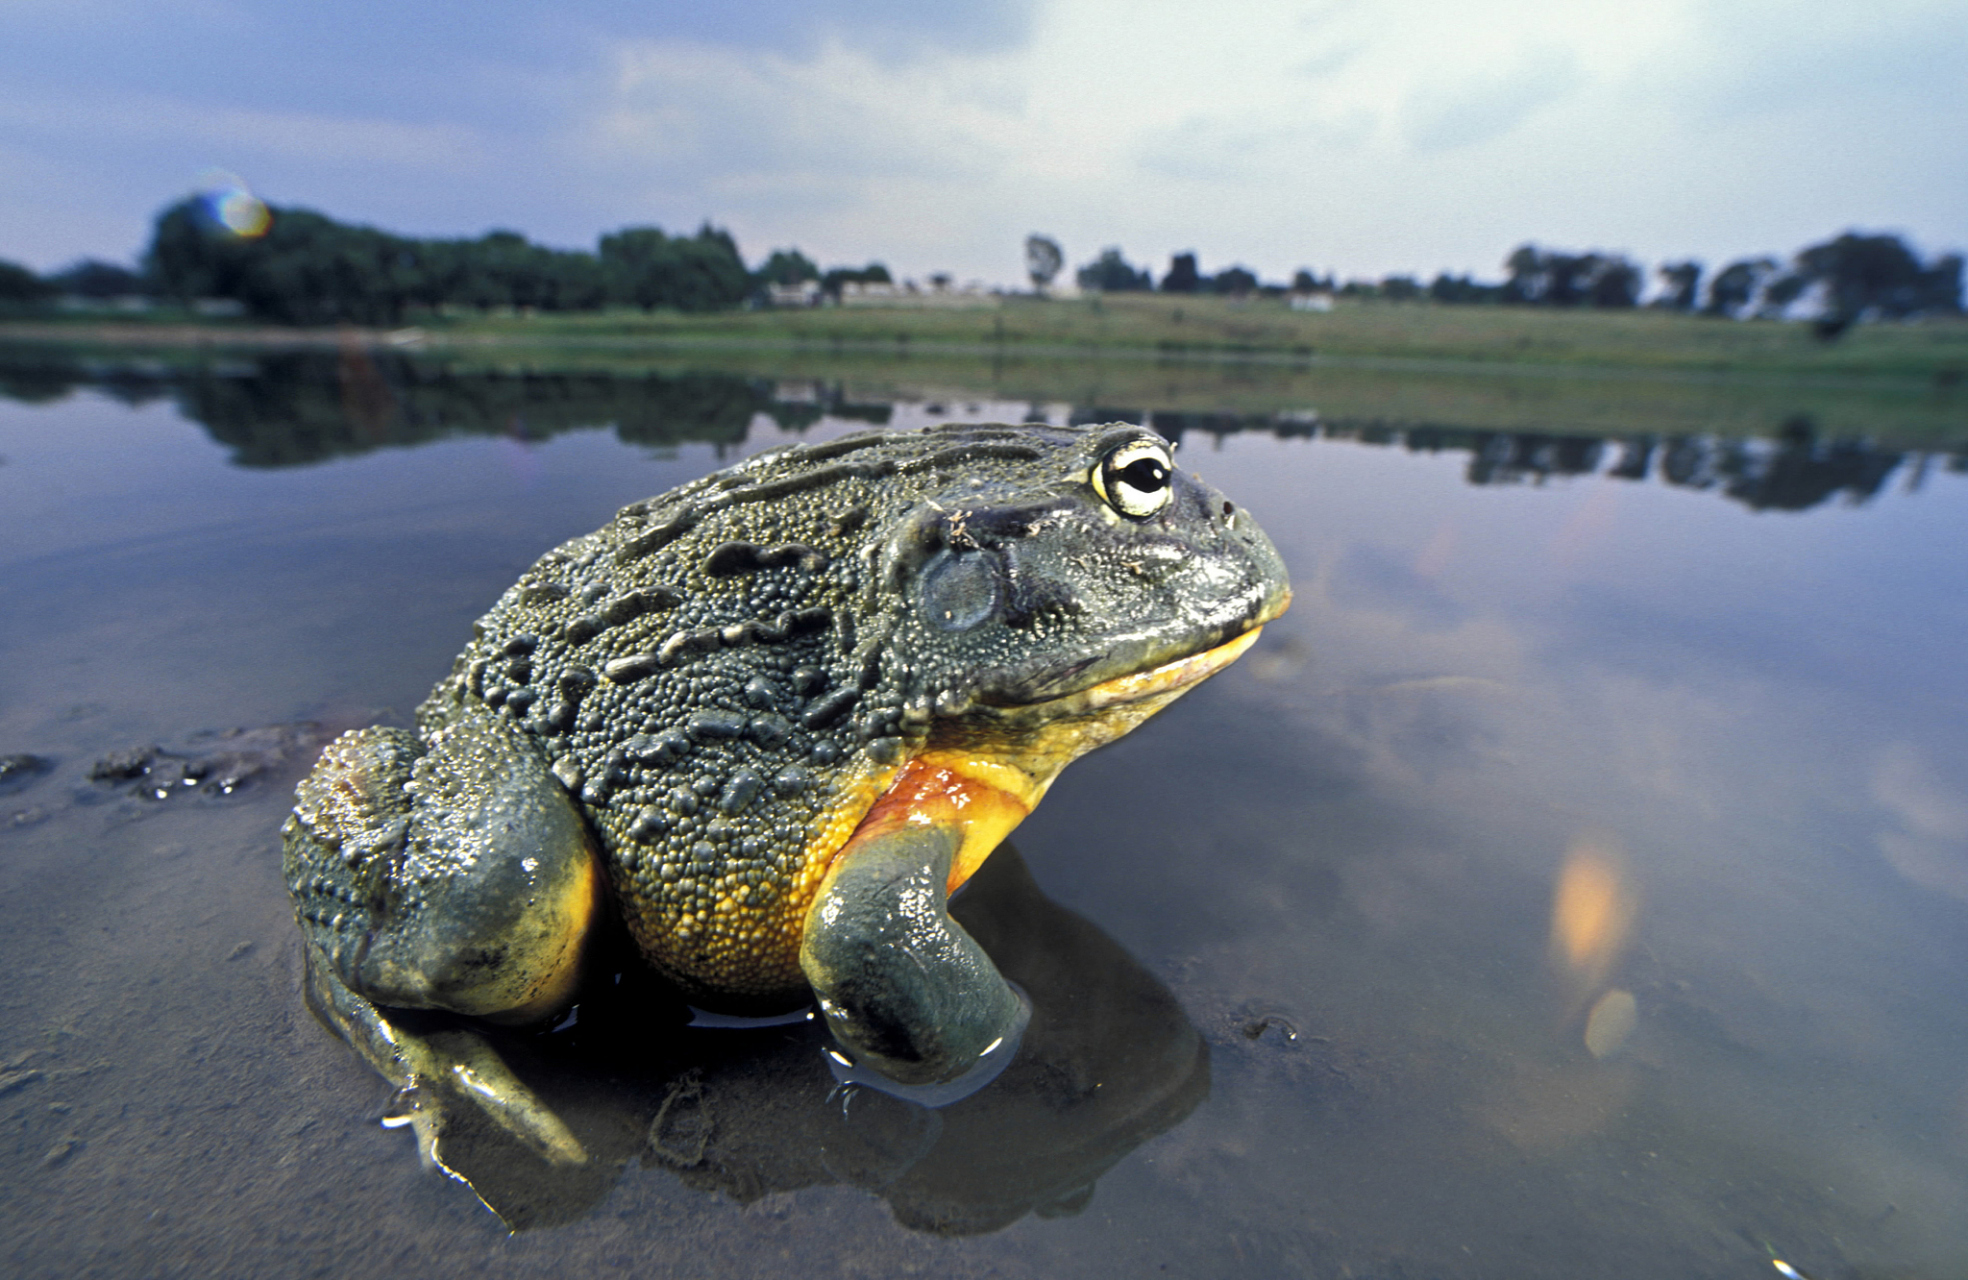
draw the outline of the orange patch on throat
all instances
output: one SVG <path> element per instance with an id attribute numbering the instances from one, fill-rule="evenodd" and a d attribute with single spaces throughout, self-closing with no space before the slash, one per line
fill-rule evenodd
<path id="1" fill-rule="evenodd" d="M 800 899 L 863 840 L 877 838 L 904 825 L 955 827 L 962 835 L 947 881 L 950 892 L 961 886 L 1038 803 L 1060 771 L 1079 756 L 1121 736 L 1210 675 L 1229 665 L 1255 641 L 1261 628 L 1254 628 L 1214 648 L 1098 684 L 1073 694 L 1020 707 L 985 709 L 936 727 L 922 752 L 899 769 L 865 773 L 820 838 L 809 845 L 808 876 Z M 879 792 L 856 823 L 855 804 L 879 787 Z"/>
<path id="2" fill-rule="evenodd" d="M 884 794 L 871 806 L 851 837 L 833 857 L 836 862 L 865 838 L 877 837 L 906 825 L 957 826 L 964 835 L 948 875 L 947 892 L 953 892 L 968 879 L 1009 832 L 1030 812 L 1031 804 L 987 780 L 962 772 L 956 761 L 936 754 L 916 758 L 904 767 Z"/>

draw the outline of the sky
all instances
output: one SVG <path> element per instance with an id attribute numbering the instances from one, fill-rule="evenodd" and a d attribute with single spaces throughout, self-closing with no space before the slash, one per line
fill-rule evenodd
<path id="1" fill-rule="evenodd" d="M 1968 4 L 1961 0 L 1575 0 L 1217 0 L 1208 7 L 1169 0 L 812 1 L 340 0 L 333 5 L 257 0 L 0 0 L 0 256 L 46 271 L 86 255 L 127 262 L 140 254 L 157 210 L 229 171 L 265 199 L 407 234 L 457 236 L 510 227 L 553 246 L 584 247 L 621 225 L 726 226 L 755 265 L 773 248 L 797 247 L 825 266 L 881 260 L 899 275 L 1019 283 L 1027 233 L 1052 235 L 1076 266 L 1111 246 L 1160 275 L 1173 252 L 1195 251 L 1205 272 L 1239 264 L 1278 281 L 1300 268 L 1360 277 L 1445 271 L 1495 278 L 1515 245 L 1624 252 L 1643 262 L 1787 254 L 1849 228 L 1900 233 L 1925 253 L 1968 248 Z"/>

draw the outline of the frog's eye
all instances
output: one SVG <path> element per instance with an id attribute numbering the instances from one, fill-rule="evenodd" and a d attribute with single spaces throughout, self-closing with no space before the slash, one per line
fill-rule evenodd
<path id="1" fill-rule="evenodd" d="M 1120 513 L 1134 519 L 1145 519 L 1166 507 L 1173 496 L 1170 484 L 1174 465 L 1167 447 L 1159 441 L 1134 440 L 1115 448 L 1093 468 L 1090 479 L 1097 493 Z"/>

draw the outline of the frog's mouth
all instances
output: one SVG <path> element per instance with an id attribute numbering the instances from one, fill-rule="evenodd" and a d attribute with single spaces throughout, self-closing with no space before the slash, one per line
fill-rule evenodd
<path id="1" fill-rule="evenodd" d="M 1151 669 L 1110 678 L 1077 692 L 1015 708 L 994 708 L 1000 716 L 1014 714 L 1052 719 L 1068 716 L 1095 715 L 1114 707 L 1157 697 L 1178 694 L 1234 663 L 1256 640 L 1264 628 L 1261 623 L 1226 642 L 1194 654 L 1167 662 Z"/>
<path id="2" fill-rule="evenodd" d="M 1281 584 L 1238 607 L 1218 605 L 1212 624 L 1191 623 L 1187 644 L 1173 643 L 1165 633 L 1147 632 L 1071 658 L 1036 658 L 975 673 L 968 690 L 965 709 L 956 713 L 956 718 L 979 712 L 989 716 L 1021 718 L 1076 714 L 1076 700 L 1091 697 L 1088 709 L 1150 696 L 1165 686 L 1181 688 L 1207 677 L 1236 659 L 1264 625 L 1285 613 L 1292 602 L 1289 587 Z M 1226 655 L 1213 662 L 1207 655 Z"/>
<path id="3" fill-rule="evenodd" d="M 961 829 L 962 839 L 947 882 L 954 892 L 1038 803 L 1060 771 L 1075 758 L 1120 737 L 1208 677 L 1230 665 L 1256 642 L 1264 624 L 1289 605 L 1288 591 L 1269 604 L 1255 621 L 1227 640 L 1142 670 L 1130 671 L 1051 698 L 1011 706 L 973 705 L 967 712 L 935 720 L 922 750 L 883 779 L 880 791 L 859 822 L 855 835 L 877 833 L 899 823 L 949 825 Z M 828 860 L 846 850 L 837 844 Z"/>
<path id="4" fill-rule="evenodd" d="M 988 775 L 994 783 L 1035 805 L 1058 772 L 1075 758 L 1126 733 L 1190 689 L 1235 662 L 1255 643 L 1263 628 L 1261 622 L 1216 645 L 1144 669 L 1125 672 L 1068 693 L 1009 706 L 976 704 L 964 713 L 934 721 L 920 758 L 964 757 L 965 773 Z M 1004 774 L 1009 771 L 1023 776 L 1017 785 Z"/>

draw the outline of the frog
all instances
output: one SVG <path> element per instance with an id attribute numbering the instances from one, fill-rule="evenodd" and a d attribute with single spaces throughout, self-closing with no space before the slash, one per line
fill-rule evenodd
<path id="1" fill-rule="evenodd" d="M 949 901 L 1076 757 L 1115 740 L 1239 657 L 1291 602 L 1288 571 L 1251 515 L 1175 461 L 1174 446 L 1145 426 L 1116 422 L 1079 426 L 985 423 L 871 430 L 775 447 L 619 512 L 604 527 L 551 549 L 498 598 L 408 726 L 370 726 L 335 738 L 300 784 L 283 832 L 283 870 L 303 940 L 310 1004 L 408 1098 L 448 1086 L 555 1163 L 585 1160 L 578 1140 L 503 1063 L 474 1025 L 549 1026 L 577 1002 L 599 935 L 618 923 L 638 958 L 694 1007 L 740 1018 L 808 1010 L 825 1021 L 837 1060 L 907 1088 L 958 1081 L 1014 1040 L 1027 1012 L 1017 991 L 949 912 Z M 409 1103 L 391 1121 L 416 1124 L 428 1158 L 430 1110 Z"/>

